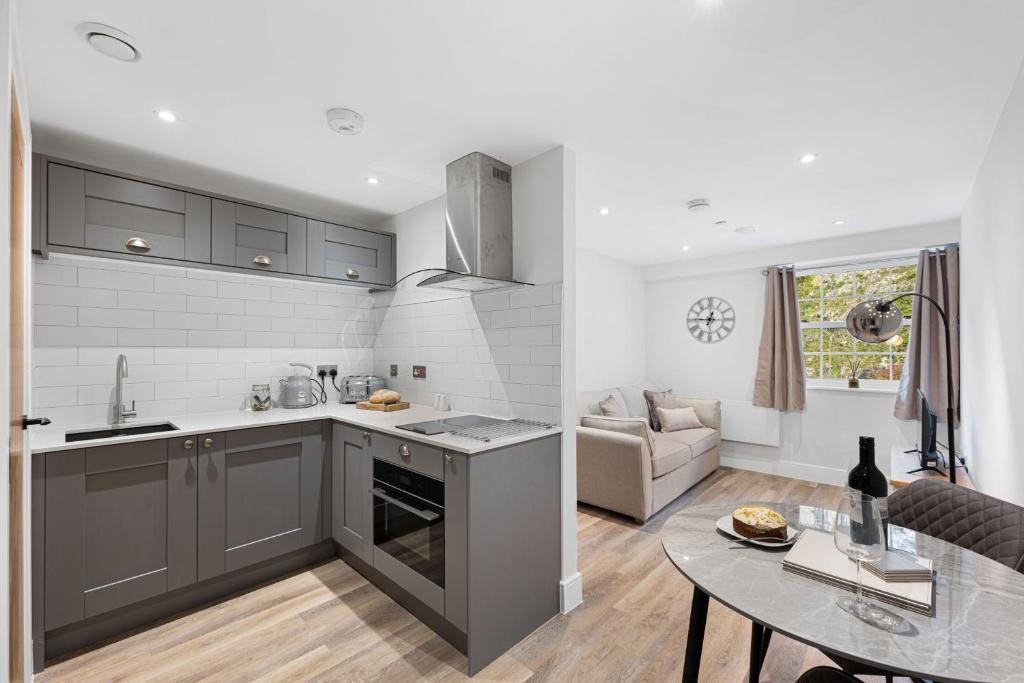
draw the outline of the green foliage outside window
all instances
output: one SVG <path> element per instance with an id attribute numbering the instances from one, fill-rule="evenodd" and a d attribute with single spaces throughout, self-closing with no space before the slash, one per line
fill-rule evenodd
<path id="1" fill-rule="evenodd" d="M 872 298 L 887 299 L 914 290 L 917 265 L 910 263 L 905 265 L 885 266 L 838 272 L 797 275 L 796 282 L 806 374 L 809 379 L 846 379 L 852 376 L 855 368 L 858 378 L 877 380 L 899 380 L 904 363 L 909 337 L 913 302 L 912 298 L 903 299 L 896 304 L 902 312 L 905 324 L 898 335 L 885 344 L 869 344 L 855 340 L 845 328 L 846 315 L 856 303 Z"/>

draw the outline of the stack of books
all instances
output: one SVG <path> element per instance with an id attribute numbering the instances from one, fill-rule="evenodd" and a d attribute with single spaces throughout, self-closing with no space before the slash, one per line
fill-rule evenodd
<path id="1" fill-rule="evenodd" d="M 932 562 L 926 559 L 890 552 L 878 562 L 862 562 L 861 583 L 865 597 L 929 616 L 934 616 L 935 600 L 935 586 Z M 836 548 L 831 534 L 807 528 L 783 559 L 783 570 L 854 592 L 857 590 L 857 565 Z"/>

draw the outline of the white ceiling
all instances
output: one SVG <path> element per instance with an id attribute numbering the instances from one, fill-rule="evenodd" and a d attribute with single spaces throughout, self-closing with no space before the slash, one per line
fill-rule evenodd
<path id="1" fill-rule="evenodd" d="M 578 241 L 581 246 L 635 263 L 665 262 L 949 218 L 959 214 L 1024 54 L 1024 3 L 1017 0 L 632 0 L 525 0 L 253 1 L 36 0 L 20 4 L 20 28 L 32 116 L 41 144 L 69 133 L 297 190 L 350 207 L 355 219 L 370 222 L 407 209 L 442 193 L 444 163 L 476 149 L 516 164 L 559 143 L 577 152 Z M 91 50 L 74 31 L 82 20 L 111 24 L 134 36 L 143 58 L 127 65 Z M 350 106 L 365 115 L 365 131 L 355 138 L 335 135 L 324 125 L 326 108 Z M 712 211 L 688 215 L 685 200 L 711 197 Z M 152 116 L 156 107 L 172 108 L 181 119 L 171 126 Z M 742 237 L 731 230 L 740 225 L 756 225 L 757 233 Z M 796 162 L 808 150 L 820 155 L 809 167 Z M 371 173 L 382 179 L 376 187 L 364 182 Z"/>

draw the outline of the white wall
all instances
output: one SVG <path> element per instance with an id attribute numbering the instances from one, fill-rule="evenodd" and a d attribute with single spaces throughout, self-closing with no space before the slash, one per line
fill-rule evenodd
<path id="1" fill-rule="evenodd" d="M 648 269 L 646 304 L 647 376 L 660 386 L 681 395 L 751 402 L 763 313 L 765 280 L 761 272 L 764 266 L 799 257 L 802 262 L 857 258 L 957 240 L 956 222 L 886 231 L 852 242 L 849 237 L 796 246 L 784 252 L 768 250 L 680 264 L 671 269 L 661 266 Z M 911 447 L 916 441 L 917 422 L 900 422 L 892 416 L 895 394 L 864 389 L 856 390 L 809 388 L 805 412 L 780 414 L 780 447 L 723 442 L 723 464 L 827 483 L 841 483 L 856 457 L 858 435 L 874 436 L 878 466 L 888 474 L 891 446 Z M 736 310 L 737 322 L 732 335 L 717 344 L 701 344 L 691 337 L 685 326 L 686 311 L 695 300 L 710 295 L 726 298 Z M 663 277 L 686 269 L 696 273 L 688 277 Z"/>
<path id="2" fill-rule="evenodd" d="M 576 358 L 577 386 L 579 391 L 593 390 L 646 380 L 646 308 L 643 269 L 587 250 L 576 249 L 576 270 L 577 302 L 576 313 L 577 333 Z"/>
<path id="3" fill-rule="evenodd" d="M 1024 411 L 1024 357 L 1021 353 L 1024 325 L 1021 312 L 1020 292 L 1024 287 L 1024 270 L 1019 263 L 1024 250 L 1024 74 L 1018 79 L 992 138 L 962 218 L 961 281 L 961 350 L 962 383 L 961 402 L 966 456 L 976 485 L 984 492 L 1024 506 L 1024 464 L 1019 438 L 1019 424 Z"/>
<path id="4" fill-rule="evenodd" d="M 376 227 L 396 234 L 396 277 L 401 278 L 420 269 L 445 267 L 446 259 L 445 232 L 445 198 L 442 196 L 424 203 L 386 220 Z"/>

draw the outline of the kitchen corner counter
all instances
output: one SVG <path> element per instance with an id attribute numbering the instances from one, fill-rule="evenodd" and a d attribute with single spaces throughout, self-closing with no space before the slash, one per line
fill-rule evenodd
<path id="1" fill-rule="evenodd" d="M 148 420 L 131 421 L 128 425 L 143 425 L 167 421 L 179 428 L 172 431 L 68 442 L 64 442 L 67 430 L 79 431 L 93 427 L 99 429 L 110 425 L 88 425 L 32 427 L 29 433 L 32 453 L 53 452 L 108 445 L 158 440 L 198 434 L 232 431 L 254 427 L 322 420 L 327 419 L 468 455 L 478 454 L 561 433 L 560 426 L 528 434 L 502 438 L 489 442 L 479 442 L 469 438 L 445 434 L 428 436 L 400 429 L 396 425 L 455 417 L 468 414 L 455 411 L 437 411 L 430 407 L 413 405 L 409 409 L 391 412 L 375 411 L 357 409 L 354 404 L 339 404 L 335 403 L 302 409 L 275 408 L 265 412 L 239 411 L 177 416 Z"/>

